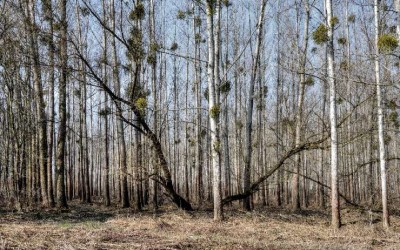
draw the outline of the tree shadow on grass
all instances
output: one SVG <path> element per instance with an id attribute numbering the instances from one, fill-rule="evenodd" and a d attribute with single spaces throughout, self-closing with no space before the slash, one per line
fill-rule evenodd
<path id="1" fill-rule="evenodd" d="M 110 211 L 105 211 L 100 209 L 96 209 L 96 207 L 92 207 L 87 205 L 71 205 L 69 209 L 61 211 L 56 209 L 48 210 L 37 210 L 18 214 L 16 217 L 26 222 L 42 222 L 44 223 L 49 222 L 72 223 L 99 222 L 105 222 L 110 218 L 116 215 Z"/>

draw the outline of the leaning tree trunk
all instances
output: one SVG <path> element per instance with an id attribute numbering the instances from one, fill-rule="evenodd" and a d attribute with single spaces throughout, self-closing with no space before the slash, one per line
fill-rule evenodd
<path id="1" fill-rule="evenodd" d="M 193 210 L 192 205 L 175 191 L 168 164 L 162 148 L 161 142 L 155 132 L 150 128 L 143 115 L 143 108 L 139 107 L 135 101 L 135 97 L 136 91 L 130 91 L 129 101 L 117 95 L 108 86 L 106 80 L 99 76 L 96 72 L 85 56 L 84 56 L 77 49 L 78 55 L 101 88 L 106 92 L 113 102 L 120 102 L 130 107 L 136 118 L 134 123 L 128 120 L 122 115 L 120 117 L 123 121 L 136 129 L 140 133 L 147 137 L 152 144 L 154 150 L 159 161 L 159 165 L 163 175 L 158 176 L 159 184 L 166 190 L 166 195 L 170 197 L 173 203 L 174 203 L 180 208 L 184 210 Z M 111 34 L 124 44 L 128 50 L 128 52 L 134 64 L 133 66 L 131 90 L 135 87 L 139 87 L 139 78 L 141 71 L 142 59 L 131 52 L 136 52 L 131 45 L 126 43 L 114 33 Z M 95 15 L 96 19 L 100 20 L 102 26 L 107 29 L 107 28 L 89 5 L 85 3 L 85 5 L 93 15 Z M 138 26 L 137 29 L 141 31 L 140 22 L 137 22 Z M 136 39 L 135 42 L 139 42 Z"/>

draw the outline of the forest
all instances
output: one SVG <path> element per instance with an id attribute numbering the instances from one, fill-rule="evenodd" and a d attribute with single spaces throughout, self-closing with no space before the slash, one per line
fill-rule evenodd
<path id="1" fill-rule="evenodd" d="M 400 0 L 30 0 L 0 0 L 0 249 L 11 249 L 393 249 L 400 248 L 400 68 Z"/>

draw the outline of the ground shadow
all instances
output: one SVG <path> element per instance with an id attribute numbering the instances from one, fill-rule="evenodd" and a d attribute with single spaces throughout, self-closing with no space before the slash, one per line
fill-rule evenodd
<path id="1" fill-rule="evenodd" d="M 70 205 L 68 210 L 63 210 L 61 211 L 56 209 L 42 210 L 36 209 L 32 211 L 21 213 L 13 213 L 14 219 L 17 217 L 24 221 L 41 222 L 45 223 L 46 222 L 74 223 L 95 222 L 105 222 L 110 218 L 115 216 L 115 213 L 101 209 L 97 206 L 83 205 L 82 204 L 78 205 L 74 204 L 75 205 Z"/>

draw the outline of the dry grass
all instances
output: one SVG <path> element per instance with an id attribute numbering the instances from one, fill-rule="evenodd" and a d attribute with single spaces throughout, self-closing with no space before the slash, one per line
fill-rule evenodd
<path id="1" fill-rule="evenodd" d="M 156 216 L 148 212 L 135 213 L 130 210 L 126 210 L 111 208 L 107 209 L 94 205 L 90 206 L 86 205 L 72 204 L 70 212 L 62 213 L 56 211 L 32 212 L 22 214 L 10 213 L 0 213 L 0 249 L 7 249 L 183 249 L 334 249 L 400 249 L 400 217 L 392 216 L 392 229 L 388 232 L 383 230 L 379 221 L 379 214 L 371 214 L 355 210 L 346 209 L 342 210 L 344 225 L 340 231 L 335 232 L 329 226 L 329 216 L 326 212 L 310 211 L 294 214 L 283 210 L 273 209 L 261 210 L 250 213 L 233 210 L 226 211 L 226 221 L 219 223 L 212 222 L 212 212 L 200 212 L 188 213 L 170 208 L 166 208 Z"/>

